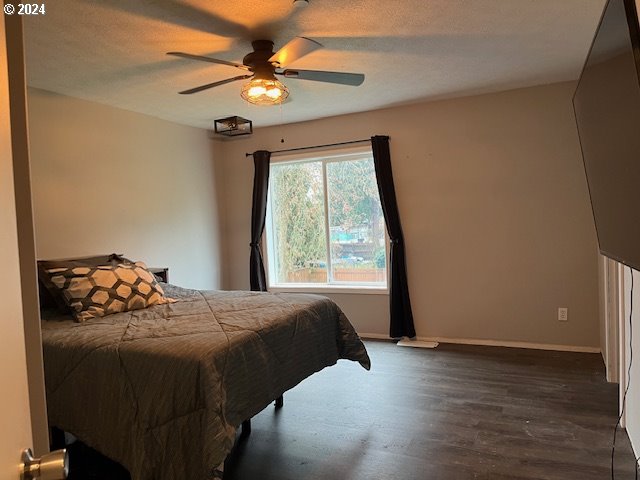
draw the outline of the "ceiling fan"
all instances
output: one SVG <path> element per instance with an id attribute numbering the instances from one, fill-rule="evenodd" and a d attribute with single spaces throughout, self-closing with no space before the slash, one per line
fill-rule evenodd
<path id="1" fill-rule="evenodd" d="M 288 88 L 276 78 L 276 75 L 291 78 L 345 85 L 358 86 L 362 84 L 365 78 L 364 74 L 309 70 L 286 69 L 287 65 L 317 49 L 322 48 L 321 44 L 313 40 L 303 37 L 296 37 L 275 53 L 273 51 L 273 42 L 269 40 L 257 40 L 252 42 L 253 51 L 245 56 L 242 64 L 219 59 L 180 52 L 168 52 L 169 55 L 195 60 L 231 66 L 249 72 L 245 74 L 178 92 L 182 94 L 191 94 L 239 80 L 252 79 L 242 87 L 241 96 L 250 103 L 262 105 L 271 105 L 281 103 L 288 97 Z"/>

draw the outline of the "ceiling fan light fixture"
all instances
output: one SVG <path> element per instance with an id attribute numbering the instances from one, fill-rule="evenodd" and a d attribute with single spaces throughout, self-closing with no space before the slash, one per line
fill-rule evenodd
<path id="1" fill-rule="evenodd" d="M 243 99 L 250 103 L 258 105 L 273 105 L 282 103 L 288 97 L 289 92 L 286 86 L 281 82 L 276 79 L 268 79 L 254 78 L 243 86 L 241 93 Z"/>

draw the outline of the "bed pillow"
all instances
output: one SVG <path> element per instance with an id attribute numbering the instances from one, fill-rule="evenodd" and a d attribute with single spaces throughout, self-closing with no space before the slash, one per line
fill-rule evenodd
<path id="1" fill-rule="evenodd" d="M 113 253 L 109 254 L 83 257 L 52 260 L 40 260 L 37 262 L 38 272 L 39 292 L 40 310 L 56 308 L 64 313 L 69 313 L 69 308 L 62 295 L 61 290 L 49 281 L 49 275 L 45 274 L 47 269 L 58 268 L 69 268 L 86 266 L 93 267 L 100 265 L 115 265 L 121 263 L 135 263 L 120 254 Z"/>
<path id="2" fill-rule="evenodd" d="M 163 290 L 145 264 L 141 262 L 134 263 L 118 263 L 110 265 L 99 265 L 95 266 L 83 265 L 44 268 L 44 274 L 47 278 L 47 282 L 55 286 L 59 291 L 66 304 L 77 321 L 82 322 L 92 318 L 100 317 L 110 314 L 146 308 L 155 305 L 175 302 L 175 300 L 164 296 Z"/>

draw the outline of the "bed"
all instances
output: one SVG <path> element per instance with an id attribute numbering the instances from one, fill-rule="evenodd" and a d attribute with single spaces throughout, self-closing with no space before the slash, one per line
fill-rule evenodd
<path id="1" fill-rule="evenodd" d="M 370 369 L 370 361 L 365 348 L 346 317 L 331 300 L 318 295 L 250 292 L 198 291 L 162 283 L 166 295 L 178 301 L 132 311 L 112 314 L 78 323 L 68 316 L 45 312 L 42 329 L 47 401 L 50 425 L 71 433 L 87 444 L 126 467 L 134 480 L 210 480 L 233 446 L 237 427 L 307 377 L 342 358 L 359 362 L 366 369 Z"/>

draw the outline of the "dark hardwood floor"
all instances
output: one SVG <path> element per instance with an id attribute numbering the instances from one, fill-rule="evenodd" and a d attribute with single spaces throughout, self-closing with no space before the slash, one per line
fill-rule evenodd
<path id="1" fill-rule="evenodd" d="M 238 442 L 225 467 L 225 480 L 385 480 L 452 479 L 521 480 L 528 479 L 573 480 L 610 480 L 610 459 L 613 428 L 616 421 L 617 385 L 605 383 L 603 365 L 600 355 L 470 346 L 442 345 L 433 350 L 402 348 L 392 343 L 367 341 L 373 367 L 369 373 L 352 362 L 343 361 L 314 375 L 286 394 L 283 410 L 268 408 L 253 419 L 251 436 Z M 626 433 L 620 430 L 616 452 L 616 480 L 634 479 L 634 461 Z M 114 469 L 105 476 L 105 469 L 115 467 L 102 464 L 103 474 L 85 466 L 84 474 L 69 478 L 123 480 L 129 477 Z"/>

